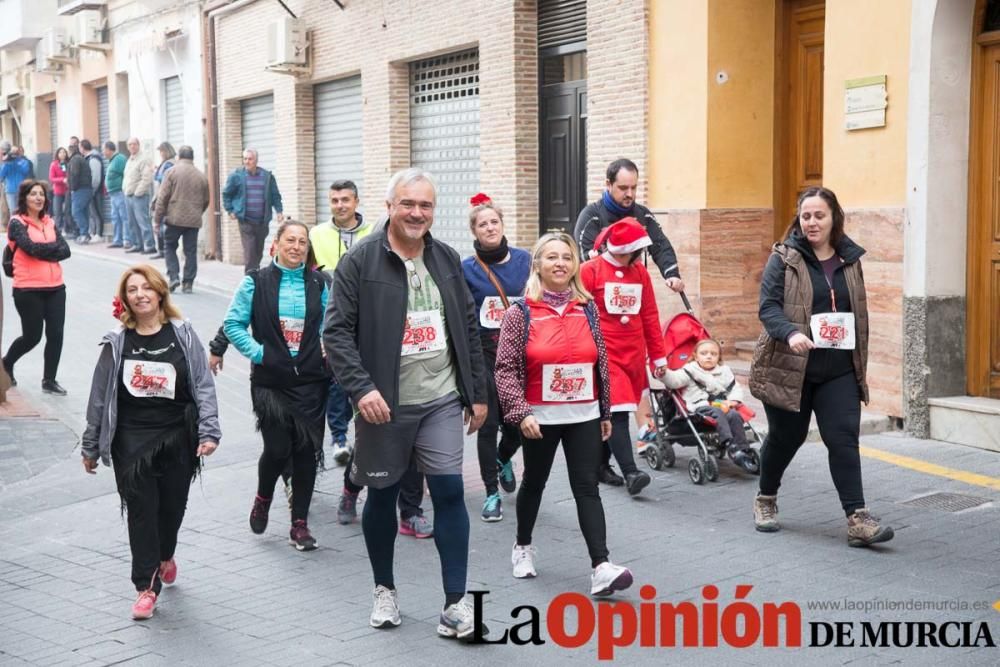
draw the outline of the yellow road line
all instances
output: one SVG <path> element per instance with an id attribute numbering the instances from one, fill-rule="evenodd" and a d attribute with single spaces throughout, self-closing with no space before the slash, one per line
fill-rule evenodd
<path id="1" fill-rule="evenodd" d="M 1000 490 L 1000 478 L 970 472 L 946 467 L 918 459 L 888 452 L 883 450 L 863 446 L 859 448 L 862 455 L 913 470 L 995 490 Z"/>

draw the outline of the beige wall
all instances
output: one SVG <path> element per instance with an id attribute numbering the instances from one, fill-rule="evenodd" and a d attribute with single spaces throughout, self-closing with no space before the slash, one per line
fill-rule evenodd
<path id="1" fill-rule="evenodd" d="M 710 0 L 708 20 L 708 171 L 706 204 L 708 208 L 770 207 L 773 196 L 774 33 L 774 0 Z M 723 72 L 728 79 L 723 84 L 716 78 Z"/>
<path id="2" fill-rule="evenodd" d="M 824 184 L 835 190 L 844 207 L 903 206 L 906 200 L 906 126 L 908 91 L 910 0 L 837 0 L 826 5 L 824 132 Z M 888 105 L 885 127 L 848 132 L 844 128 L 844 84 L 848 79 L 887 74 Z"/>
<path id="3" fill-rule="evenodd" d="M 649 174 L 648 204 L 655 209 L 700 209 L 706 205 L 708 123 L 707 110 L 708 88 L 708 3 L 703 0 L 663 0 L 649 3 L 649 124 L 648 128 Z"/>

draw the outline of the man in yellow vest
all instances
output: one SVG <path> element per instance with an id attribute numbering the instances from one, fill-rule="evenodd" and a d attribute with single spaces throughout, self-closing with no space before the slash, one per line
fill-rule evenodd
<path id="1" fill-rule="evenodd" d="M 328 193 L 330 209 L 332 217 L 329 221 L 318 224 L 310 231 L 310 241 L 319 267 L 332 275 L 341 257 L 347 253 L 354 243 L 370 233 L 373 227 L 365 223 L 362 214 L 356 211 L 359 201 L 357 186 L 352 180 L 339 180 L 333 182 Z"/>

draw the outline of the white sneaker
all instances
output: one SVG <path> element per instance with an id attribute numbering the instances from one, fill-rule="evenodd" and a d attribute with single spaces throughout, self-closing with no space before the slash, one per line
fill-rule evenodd
<path id="1" fill-rule="evenodd" d="M 438 634 L 444 637 L 455 638 L 462 640 L 473 637 L 475 629 L 475 621 L 473 608 L 467 597 L 463 597 L 459 602 L 450 605 L 441 612 L 437 629 Z M 489 630 L 483 623 L 481 636 L 486 636 Z"/>
<path id="2" fill-rule="evenodd" d="M 386 628 L 399 626 L 401 622 L 397 600 L 397 595 L 396 591 L 381 585 L 375 587 L 373 595 L 373 609 L 370 618 L 370 626 L 377 628 Z"/>
<path id="3" fill-rule="evenodd" d="M 627 589 L 633 582 L 633 576 L 627 568 L 615 565 L 607 561 L 597 566 L 593 571 L 591 579 L 591 595 L 600 597 L 610 595 L 615 592 Z"/>
<path id="4" fill-rule="evenodd" d="M 536 550 L 532 545 L 523 546 L 515 544 L 512 551 L 511 560 L 513 567 L 513 576 L 516 578 L 532 578 L 537 576 L 534 561 Z"/>
<path id="5" fill-rule="evenodd" d="M 338 442 L 333 445 L 333 458 L 336 464 L 343 466 L 346 465 L 350 458 L 351 454 L 351 449 L 347 446 L 346 442 Z"/>

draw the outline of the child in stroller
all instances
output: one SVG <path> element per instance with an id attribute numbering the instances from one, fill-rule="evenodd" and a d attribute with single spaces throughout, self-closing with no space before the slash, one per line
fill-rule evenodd
<path id="1" fill-rule="evenodd" d="M 698 342 L 694 347 L 692 360 L 678 370 L 668 370 L 662 381 L 668 388 L 679 390 L 689 412 L 710 418 L 710 423 L 714 422 L 721 446 L 735 463 L 749 472 L 756 472 L 756 465 L 752 458 L 744 427 L 745 422 L 740 410 L 742 406 L 743 391 L 730 368 L 721 363 L 721 345 L 713 339 L 707 338 Z"/>

